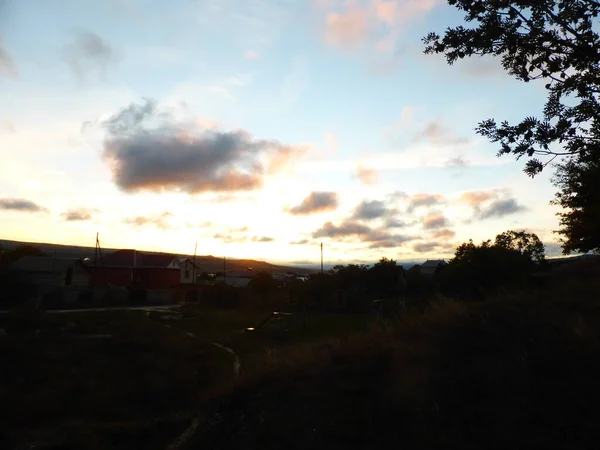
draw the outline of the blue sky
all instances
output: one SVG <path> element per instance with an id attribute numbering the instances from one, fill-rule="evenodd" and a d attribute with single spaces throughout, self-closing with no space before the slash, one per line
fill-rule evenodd
<path id="1" fill-rule="evenodd" d="M 479 121 L 490 117 L 513 122 L 540 112 L 545 98 L 542 85 L 518 83 L 503 72 L 499 63 L 491 59 L 473 59 L 448 66 L 442 57 L 422 54 L 422 36 L 462 22 L 460 13 L 438 0 L 276 0 L 224 1 L 178 0 L 171 2 L 137 0 L 79 1 L 6 0 L 0 7 L 0 143 L 3 161 L 0 171 L 0 216 L 5 239 L 92 245 L 98 231 L 105 246 L 190 253 L 198 240 L 199 253 L 305 263 L 319 259 L 318 243 L 324 241 L 329 261 L 374 261 L 383 255 L 403 261 L 451 256 L 456 245 L 469 239 L 484 240 L 510 228 L 535 231 L 553 253 L 558 250 L 552 230 L 557 228 L 556 208 L 548 204 L 554 193 L 549 172 L 531 180 L 522 173 L 522 162 L 495 157 L 498 148 L 473 132 Z"/>

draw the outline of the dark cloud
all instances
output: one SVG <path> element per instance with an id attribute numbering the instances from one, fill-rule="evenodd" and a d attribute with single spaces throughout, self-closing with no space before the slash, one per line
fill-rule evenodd
<path id="1" fill-rule="evenodd" d="M 456 233 L 452 230 L 446 228 L 444 229 L 440 229 L 433 232 L 431 236 L 435 239 L 450 239 L 454 238 Z"/>
<path id="2" fill-rule="evenodd" d="M 338 194 L 334 192 L 310 192 L 312 193 L 308 196 L 298 205 L 289 209 L 288 212 L 294 215 L 305 215 L 335 210 L 338 205 Z"/>
<path id="3" fill-rule="evenodd" d="M 5 210 L 11 210 L 25 212 L 47 212 L 48 210 L 34 202 L 29 200 L 18 198 L 0 198 L 0 209 Z"/>
<path id="4" fill-rule="evenodd" d="M 358 222 L 347 221 L 338 226 L 335 225 L 331 222 L 327 222 L 318 230 L 313 233 L 313 238 L 329 237 L 330 238 L 343 237 L 355 235 L 364 235 L 371 232 L 371 228 Z"/>
<path id="5" fill-rule="evenodd" d="M 396 247 L 405 242 L 416 239 L 414 237 L 390 233 L 384 229 L 374 229 L 363 224 L 349 220 L 338 225 L 335 225 L 331 222 L 327 222 L 318 230 L 313 233 L 313 238 L 320 238 L 324 237 L 333 238 L 340 238 L 344 239 L 350 237 L 357 239 L 363 243 L 368 243 L 370 248 L 387 248 Z"/>
<path id="6" fill-rule="evenodd" d="M 369 242 L 369 248 L 375 249 L 376 248 L 394 248 L 399 246 L 405 243 L 416 239 L 416 237 L 412 236 L 397 234 L 388 233 L 382 230 L 375 230 L 367 235 L 361 240 L 364 242 Z"/>
<path id="7" fill-rule="evenodd" d="M 456 157 L 448 159 L 445 164 L 446 167 L 454 169 L 463 169 L 467 167 L 468 167 L 469 163 L 466 159 L 461 156 L 456 156 Z"/>
<path id="8" fill-rule="evenodd" d="M 413 245 L 413 250 L 419 253 L 424 253 L 433 251 L 437 249 L 439 245 L 437 242 L 421 242 Z"/>
<path id="9" fill-rule="evenodd" d="M 425 217 L 423 223 L 423 229 L 434 229 L 446 227 L 448 225 L 448 221 L 446 217 L 442 214 L 438 213 L 434 213 Z"/>
<path id="10" fill-rule="evenodd" d="M 363 201 L 355 208 L 353 216 L 354 219 L 365 220 L 370 220 L 380 218 L 384 216 L 389 212 L 384 201 L 373 200 L 371 201 Z"/>
<path id="11" fill-rule="evenodd" d="M 420 207 L 426 207 L 436 205 L 442 203 L 443 199 L 442 195 L 436 194 L 432 194 L 421 193 L 410 196 L 408 205 L 407 212 L 411 213 L 416 209 Z"/>
<path id="12" fill-rule="evenodd" d="M 403 221 L 396 218 L 390 217 L 392 218 L 387 219 L 385 223 L 385 228 L 405 228 L 411 225 Z"/>
<path id="13" fill-rule="evenodd" d="M 96 34 L 88 31 L 80 30 L 75 35 L 73 41 L 64 48 L 64 55 L 67 62 L 77 77 L 83 80 L 90 72 L 98 72 L 102 77 L 104 74 L 108 65 L 116 59 L 115 52 L 107 41 Z"/>
<path id="14" fill-rule="evenodd" d="M 146 100 L 144 104 L 132 104 L 102 123 L 107 132 L 104 143 L 104 156 L 112 169 L 114 182 L 123 190 L 129 192 L 142 191 L 180 191 L 190 193 L 252 190 L 261 187 L 267 174 L 275 171 L 300 152 L 297 148 L 283 145 L 276 141 L 255 140 L 244 130 L 225 132 L 212 129 L 197 132 L 197 125 L 177 124 L 169 114 L 158 113 L 154 101 Z"/>
<path id="15" fill-rule="evenodd" d="M 455 136 L 453 132 L 438 121 L 432 121 L 427 123 L 424 127 L 413 136 L 413 142 L 427 142 L 431 144 L 444 145 L 444 144 L 455 145 L 461 145 L 469 142 L 469 138 L 459 137 Z"/>
<path id="16" fill-rule="evenodd" d="M 154 226 L 160 229 L 164 230 L 170 228 L 170 226 L 167 220 L 168 218 L 173 216 L 173 214 L 169 212 L 165 212 L 158 215 L 146 217 L 144 216 L 139 216 L 132 218 L 125 219 L 124 222 L 128 224 L 133 225 L 137 227 L 150 226 Z"/>
<path id="17" fill-rule="evenodd" d="M 73 209 L 67 211 L 62 214 L 64 220 L 69 222 L 80 221 L 87 221 L 92 219 L 92 215 L 93 211 L 85 208 L 79 208 Z"/>
<path id="18" fill-rule="evenodd" d="M 256 236 L 252 238 L 253 243 L 254 242 L 259 242 L 263 243 L 272 242 L 275 240 L 274 238 L 265 236 L 261 236 L 261 237 Z"/>
<path id="19" fill-rule="evenodd" d="M 495 200 L 485 207 L 480 209 L 477 213 L 477 217 L 481 219 L 495 218 L 499 218 L 527 210 L 524 206 L 518 204 L 518 202 L 513 198 L 508 198 L 506 199 L 501 199 Z"/>
<path id="20" fill-rule="evenodd" d="M 0 76 L 6 76 L 14 78 L 18 78 L 18 74 L 16 66 L 11 56 L 8 52 L 3 45 L 2 39 L 0 36 Z"/>

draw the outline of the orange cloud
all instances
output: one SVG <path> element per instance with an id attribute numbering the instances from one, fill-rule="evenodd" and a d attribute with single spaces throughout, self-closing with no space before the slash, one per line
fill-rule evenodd
<path id="1" fill-rule="evenodd" d="M 432 233 L 432 238 L 437 239 L 449 239 L 454 238 L 454 237 L 456 233 L 455 232 L 451 230 L 446 228 L 447 229 L 441 229 L 436 231 Z"/>
<path id="2" fill-rule="evenodd" d="M 481 191 L 473 191 L 464 193 L 461 197 L 461 200 L 467 203 L 472 206 L 478 206 L 486 201 L 491 199 L 496 198 L 496 194 L 491 192 Z"/>
<path id="3" fill-rule="evenodd" d="M 326 19 L 326 39 L 328 44 L 335 47 L 354 49 L 363 45 L 367 40 L 370 34 L 369 19 L 369 12 L 355 6 L 351 6 L 344 12 L 327 14 Z"/>
<path id="4" fill-rule="evenodd" d="M 357 171 L 357 175 L 359 179 L 363 184 L 368 185 L 373 185 L 377 183 L 377 172 L 373 169 L 369 168 L 359 165 L 356 170 Z"/>

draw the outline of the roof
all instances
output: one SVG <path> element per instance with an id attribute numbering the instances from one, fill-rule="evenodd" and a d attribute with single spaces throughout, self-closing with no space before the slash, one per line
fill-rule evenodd
<path id="1" fill-rule="evenodd" d="M 176 257 L 174 255 L 166 254 L 151 254 L 141 253 L 135 250 L 123 249 L 124 250 L 119 250 L 104 256 L 98 260 L 98 266 L 107 267 L 125 267 L 130 268 L 134 267 L 139 268 L 167 268 Z M 90 264 L 94 264 L 92 260 Z"/>
<path id="2" fill-rule="evenodd" d="M 60 273 L 65 271 L 80 261 L 78 258 L 56 258 L 49 256 L 23 256 L 13 263 L 11 264 L 10 269 L 15 270 L 29 272 Z"/>
<path id="3" fill-rule="evenodd" d="M 428 260 L 419 267 L 424 268 L 437 268 L 441 263 L 441 265 L 445 265 L 447 264 L 446 261 L 442 260 Z"/>

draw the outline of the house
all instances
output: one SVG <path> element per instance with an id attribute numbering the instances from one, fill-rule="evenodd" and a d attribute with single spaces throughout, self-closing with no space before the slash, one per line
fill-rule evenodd
<path id="1" fill-rule="evenodd" d="M 92 286 L 109 285 L 141 288 L 146 289 L 171 289 L 181 285 L 193 283 L 194 277 L 194 265 L 190 259 L 169 254 L 160 254 L 142 253 L 135 250 L 125 249 L 116 251 L 100 258 L 96 262 L 88 260 L 91 274 L 91 282 Z"/>
<path id="2" fill-rule="evenodd" d="M 10 269 L 18 280 L 25 283 L 32 284 L 42 287 L 51 288 L 67 286 L 78 287 L 87 287 L 89 284 L 89 275 L 87 270 L 81 259 L 73 258 L 58 258 L 47 256 L 23 256 L 10 265 Z"/>
<path id="3" fill-rule="evenodd" d="M 423 276 L 430 277 L 434 276 L 437 272 L 437 271 L 441 269 L 447 265 L 446 261 L 442 260 L 428 260 L 419 267 L 419 273 Z"/>
<path id="4" fill-rule="evenodd" d="M 220 282 L 231 286 L 238 287 L 244 287 L 248 286 L 253 276 L 253 272 L 249 269 L 235 269 L 226 272 L 226 276 L 223 276 L 223 274 L 219 274 L 216 278 L 216 282 Z"/>

